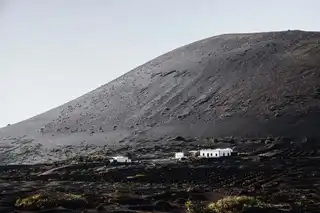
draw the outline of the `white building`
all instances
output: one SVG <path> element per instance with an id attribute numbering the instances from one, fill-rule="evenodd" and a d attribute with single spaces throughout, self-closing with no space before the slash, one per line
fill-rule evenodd
<path id="1" fill-rule="evenodd" d="M 175 159 L 180 159 L 184 157 L 184 153 L 182 152 L 176 152 L 175 155 Z"/>
<path id="2" fill-rule="evenodd" d="M 116 162 L 123 163 L 127 163 L 131 162 L 131 159 L 127 158 L 129 157 L 123 156 L 114 156 L 116 157 L 112 157 L 110 160 L 110 162 Z"/>
<path id="3" fill-rule="evenodd" d="M 231 156 L 232 150 L 233 149 L 227 148 L 225 149 L 206 149 L 200 150 L 200 156 L 198 157 L 205 158 L 217 158 L 227 156 Z"/>
<path id="4" fill-rule="evenodd" d="M 216 149 L 202 149 L 204 150 L 200 150 L 200 154 L 199 157 L 204 158 L 216 158 L 220 157 L 219 151 Z"/>
<path id="5" fill-rule="evenodd" d="M 231 148 L 227 148 L 223 149 L 220 149 L 220 155 L 223 156 L 231 156 L 231 155 L 233 151 Z"/>

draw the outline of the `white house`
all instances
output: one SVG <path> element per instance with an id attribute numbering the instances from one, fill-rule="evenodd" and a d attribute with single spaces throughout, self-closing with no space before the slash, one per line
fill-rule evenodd
<path id="1" fill-rule="evenodd" d="M 182 152 L 176 152 L 175 155 L 175 159 L 180 159 L 184 157 L 184 153 Z"/>
<path id="2" fill-rule="evenodd" d="M 112 157 L 110 160 L 110 162 L 116 162 L 123 163 L 127 163 L 131 162 L 131 159 L 127 158 L 129 157 L 123 156 L 114 156 L 116 157 Z"/>
<path id="3" fill-rule="evenodd" d="M 215 149 L 202 149 L 204 150 L 200 150 L 200 154 L 199 157 L 204 158 L 216 158 L 220 157 L 220 155 L 219 150 Z"/>
<path id="4" fill-rule="evenodd" d="M 220 153 L 220 156 L 231 156 L 231 153 L 234 151 L 230 148 L 227 148 L 223 149 L 219 149 Z"/>
<path id="5" fill-rule="evenodd" d="M 227 156 L 231 156 L 232 150 L 233 149 L 227 148 L 225 149 L 206 149 L 200 150 L 200 156 L 198 157 L 205 158 L 217 158 Z"/>

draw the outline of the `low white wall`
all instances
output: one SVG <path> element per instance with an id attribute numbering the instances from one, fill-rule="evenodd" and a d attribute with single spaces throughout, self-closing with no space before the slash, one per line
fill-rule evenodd
<path id="1" fill-rule="evenodd" d="M 175 153 L 175 158 L 178 159 L 183 158 L 184 157 L 184 153 L 182 152 L 177 152 L 179 153 Z"/>

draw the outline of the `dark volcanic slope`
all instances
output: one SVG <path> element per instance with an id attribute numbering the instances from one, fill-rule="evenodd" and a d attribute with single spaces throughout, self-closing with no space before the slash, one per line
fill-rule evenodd
<path id="1" fill-rule="evenodd" d="M 196 42 L 179 48 L 161 56 L 133 70 L 113 81 L 77 99 L 57 108 L 22 122 L 0 130 L 0 138 L 24 136 L 31 137 L 44 144 L 71 143 L 81 142 L 104 143 L 116 142 L 127 136 L 144 136 L 153 137 L 182 135 L 183 136 L 263 136 L 270 135 L 279 136 L 316 136 L 320 138 L 320 32 L 285 31 L 277 32 L 246 34 L 232 34 L 217 36 Z M 43 127 L 43 134 L 39 133 Z"/>

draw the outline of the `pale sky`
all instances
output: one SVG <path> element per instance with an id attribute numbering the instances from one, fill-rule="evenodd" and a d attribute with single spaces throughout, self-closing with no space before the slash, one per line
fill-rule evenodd
<path id="1" fill-rule="evenodd" d="M 286 30 L 292 29 L 320 31 L 320 0 L 190 0 L 15 0 L 0 0 L 0 127 L 26 119 L 48 110 L 80 96 L 106 83 L 140 65 L 160 55 L 180 46 L 208 37 L 220 34 L 227 33 Z"/>

